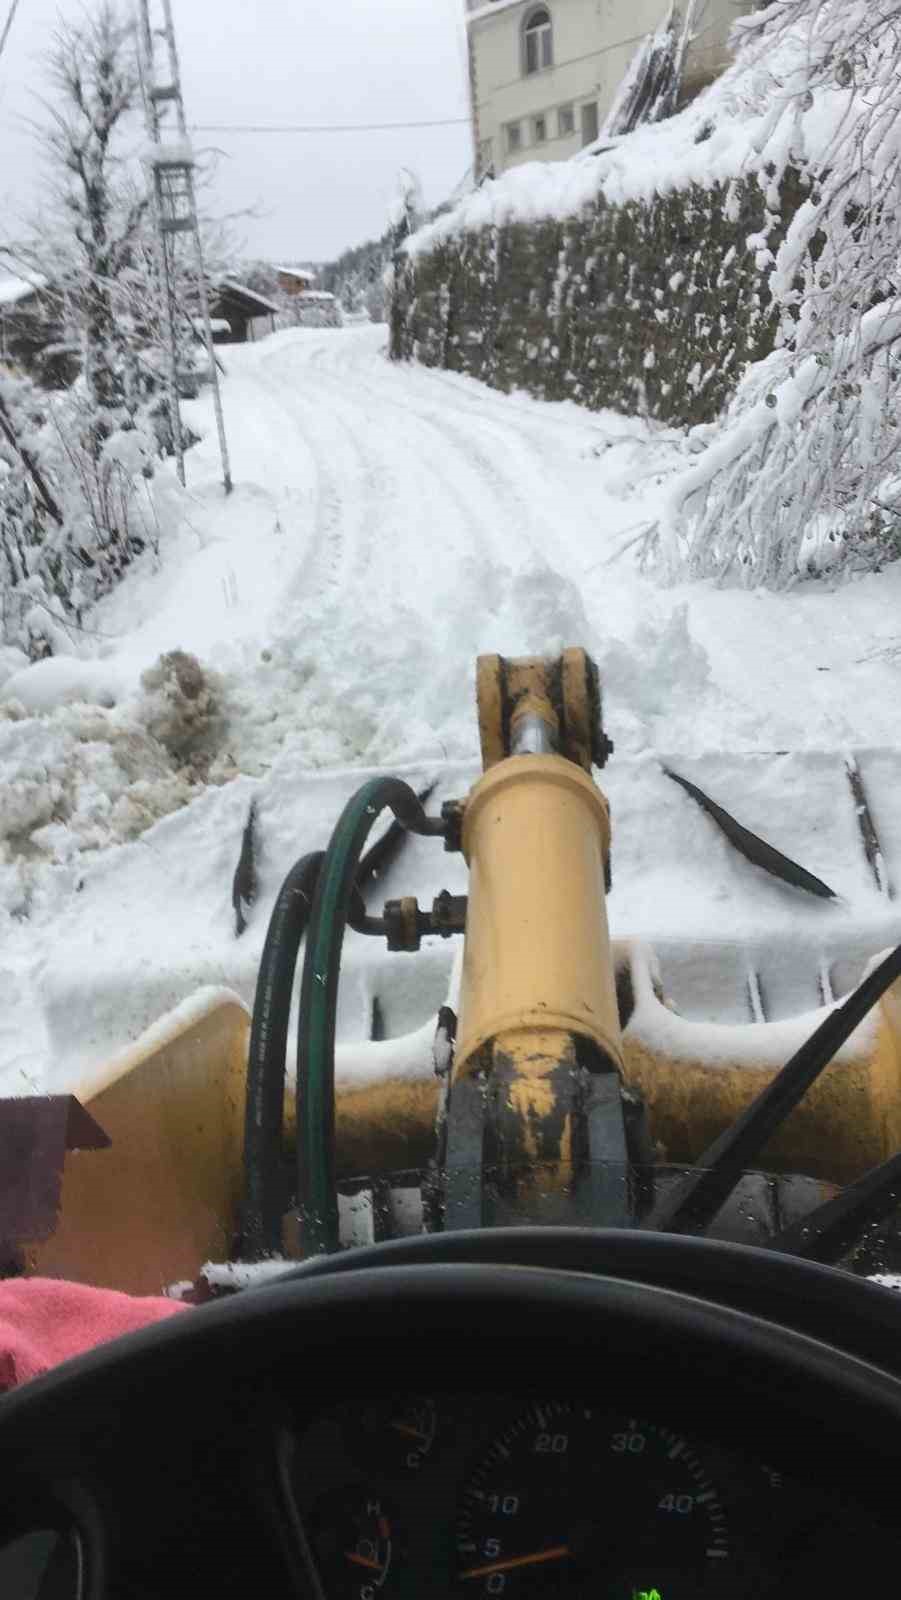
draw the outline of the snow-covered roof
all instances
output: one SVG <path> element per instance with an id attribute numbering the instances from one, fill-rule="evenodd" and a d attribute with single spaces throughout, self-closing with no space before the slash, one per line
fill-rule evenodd
<path id="1" fill-rule="evenodd" d="M 14 305 L 30 297 L 40 290 L 46 287 L 47 282 L 46 278 L 39 274 L 33 274 L 28 277 L 20 276 L 12 276 L 0 278 L 0 307 Z"/>
<path id="2" fill-rule="evenodd" d="M 217 293 L 221 295 L 231 291 L 255 303 L 259 306 L 261 313 L 268 314 L 277 314 L 280 309 L 275 303 L 260 294 L 256 291 L 230 278 L 224 278 L 216 285 Z"/>
<path id="3" fill-rule="evenodd" d="M 275 269 L 276 272 L 283 275 L 297 278 L 312 282 L 317 280 L 317 273 L 311 269 L 305 267 L 293 265 L 278 265 Z"/>

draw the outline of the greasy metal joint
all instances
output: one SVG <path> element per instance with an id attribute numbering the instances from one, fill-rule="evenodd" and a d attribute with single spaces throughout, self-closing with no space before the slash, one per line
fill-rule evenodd
<path id="1" fill-rule="evenodd" d="M 421 912 L 416 897 L 407 897 L 385 903 L 383 928 L 387 936 L 389 950 L 405 952 L 419 951 L 422 937 L 432 934 L 445 938 L 464 931 L 467 911 L 467 896 L 452 896 L 449 891 L 444 890 L 434 899 L 431 912 Z"/>
<path id="2" fill-rule="evenodd" d="M 394 952 L 415 952 L 419 950 L 423 933 L 428 931 L 428 918 L 420 912 L 417 897 L 407 896 L 402 898 L 386 902 L 384 909 L 384 920 L 388 949 Z"/>
<path id="3" fill-rule="evenodd" d="M 455 896 L 445 889 L 434 898 L 431 915 L 431 932 L 446 938 L 465 930 L 468 901 L 466 896 Z"/>
<path id="4" fill-rule="evenodd" d="M 449 853 L 458 853 L 462 851 L 462 837 L 463 821 L 465 813 L 465 801 L 451 800 L 444 803 L 441 808 L 441 818 L 444 825 L 444 850 Z"/>
<path id="5" fill-rule="evenodd" d="M 529 657 L 511 659 L 492 654 L 480 657 L 477 664 L 477 696 L 483 768 L 488 769 L 514 754 L 545 754 L 556 751 L 589 773 L 592 766 L 603 767 L 614 748 L 603 730 L 600 680 L 596 665 L 582 648 L 565 649 L 557 660 Z"/>
<path id="6" fill-rule="evenodd" d="M 512 755 L 545 754 L 555 754 L 558 747 L 558 737 L 556 728 L 543 716 L 528 710 L 514 717 L 511 729 Z"/>

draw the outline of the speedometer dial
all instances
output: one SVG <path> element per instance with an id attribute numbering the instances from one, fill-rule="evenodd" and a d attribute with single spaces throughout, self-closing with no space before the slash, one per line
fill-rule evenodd
<path id="1" fill-rule="evenodd" d="M 493 1443 L 464 1490 L 456 1528 L 459 1584 L 462 1594 L 513 1597 L 557 1593 L 604 1595 L 606 1600 L 689 1600 L 720 1591 L 731 1567 L 727 1518 L 701 1452 L 681 1435 L 637 1417 L 612 1416 L 599 1409 L 549 1401 L 532 1407 Z"/>

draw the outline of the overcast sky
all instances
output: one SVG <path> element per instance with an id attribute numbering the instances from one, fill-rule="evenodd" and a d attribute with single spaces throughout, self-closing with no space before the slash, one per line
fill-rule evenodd
<path id="1" fill-rule="evenodd" d="M 369 123 L 467 117 L 463 0 L 242 0 L 173 0 L 188 118 L 191 123 Z M 195 143 L 222 149 L 217 195 L 223 211 L 258 206 L 260 217 L 239 224 L 249 253 L 275 260 L 327 260 L 345 247 L 382 233 L 398 169 L 407 164 L 419 173 L 429 203 L 442 201 L 472 163 L 468 127 L 462 126 L 394 132 L 281 135 L 195 134 Z M 0 243 L 40 201 L 40 167 L 25 119 L 41 117 L 42 61 L 58 16 L 75 17 L 86 7 L 81 0 L 22 0 L 0 67 Z M 0 0 L 0 29 L 10 1 Z"/>

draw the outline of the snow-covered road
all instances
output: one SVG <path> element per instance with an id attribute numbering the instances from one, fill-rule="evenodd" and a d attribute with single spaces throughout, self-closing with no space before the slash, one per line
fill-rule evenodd
<path id="1" fill-rule="evenodd" d="M 187 496 L 164 473 L 157 484 L 160 545 L 95 612 L 69 663 L 45 673 L 0 658 L 0 975 L 10 1000 L 0 1017 L 0 1087 L 69 1083 L 203 983 L 228 984 L 250 1000 L 269 908 L 292 859 L 319 843 L 362 770 L 387 767 L 438 780 L 440 798 L 464 789 L 478 756 L 471 682 L 478 652 L 540 653 L 583 642 L 600 662 L 616 756 L 605 777 L 615 814 L 614 932 L 650 938 L 663 950 L 677 995 L 694 1013 L 737 1018 L 744 1003 L 741 943 L 767 953 L 774 1016 L 816 1004 L 814 978 L 820 954 L 855 962 L 901 935 L 898 915 L 866 875 L 840 754 L 853 747 L 872 789 L 890 868 L 901 889 L 901 824 L 896 823 L 899 567 L 832 593 L 822 582 L 781 597 L 697 587 L 665 591 L 636 568 L 637 538 L 685 457 L 681 437 L 634 420 L 498 394 L 461 377 L 388 363 L 383 328 L 316 333 L 299 331 L 226 352 L 225 406 L 237 490 L 223 499 L 207 399 L 189 409 L 204 442 L 190 455 Z M 150 753 L 139 676 L 164 650 L 189 650 L 215 673 L 221 718 L 211 784 L 192 788 Z M 391 988 L 390 1030 L 412 1027 L 443 997 L 447 948 L 387 967 L 371 945 L 353 951 L 344 1009 L 345 1036 L 362 1035 L 372 987 Z M 840 907 L 807 900 L 745 865 L 661 770 L 662 756 L 843 895 Z M 259 799 L 261 893 L 246 936 L 234 940 L 229 890 L 251 796 Z M 463 886 L 462 864 L 416 842 L 389 887 L 424 894 Z M 105 685 L 101 707 L 68 704 L 79 681 L 83 697 Z"/>

